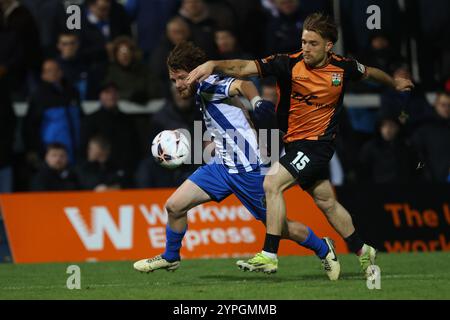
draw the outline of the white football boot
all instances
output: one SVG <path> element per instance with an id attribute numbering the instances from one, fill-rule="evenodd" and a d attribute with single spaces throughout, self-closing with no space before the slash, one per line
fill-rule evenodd
<path id="1" fill-rule="evenodd" d="M 321 259 L 322 265 L 329 279 L 333 281 L 338 280 L 340 273 L 340 264 L 334 249 L 334 241 L 328 237 L 324 237 L 323 239 L 327 245 L 329 249 L 329 250 L 325 258 Z"/>
<path id="2" fill-rule="evenodd" d="M 165 269 L 168 271 L 174 271 L 179 267 L 180 263 L 180 261 L 178 261 L 170 262 L 166 260 L 160 255 L 159 255 L 152 258 L 139 260 L 140 261 L 135 262 L 133 266 L 135 270 L 142 272 L 146 272 L 146 273 L 161 269 Z"/>

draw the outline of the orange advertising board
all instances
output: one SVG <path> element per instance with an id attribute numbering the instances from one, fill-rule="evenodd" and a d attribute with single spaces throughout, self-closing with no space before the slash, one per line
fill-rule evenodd
<path id="1" fill-rule="evenodd" d="M 134 260 L 153 256 L 164 251 L 165 243 L 165 225 L 168 217 L 164 210 L 164 203 L 174 189 L 147 189 L 99 193 L 89 192 L 28 193 L 0 195 L 1 207 L 14 262 L 19 263 L 125 260 Z M 231 196 L 220 203 L 211 202 L 192 209 L 188 215 L 189 227 L 184 239 L 181 254 L 183 258 L 232 257 L 251 255 L 261 250 L 264 240 L 265 229 L 262 223 L 256 221 L 235 197 Z M 338 254 L 347 252 L 344 242 L 332 228 L 308 195 L 296 187 L 285 193 L 289 218 L 300 221 L 311 227 L 318 236 L 331 236 L 336 242 Z M 311 255 L 311 251 L 301 247 L 294 242 L 283 240 L 280 246 L 280 255 Z"/>

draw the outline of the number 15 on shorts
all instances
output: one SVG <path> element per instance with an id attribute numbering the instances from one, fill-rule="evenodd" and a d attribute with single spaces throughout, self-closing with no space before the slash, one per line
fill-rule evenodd
<path id="1" fill-rule="evenodd" d="M 299 171 L 300 171 L 305 168 L 305 167 L 310 161 L 310 159 L 301 151 L 299 151 L 298 150 L 296 158 L 290 163 Z"/>

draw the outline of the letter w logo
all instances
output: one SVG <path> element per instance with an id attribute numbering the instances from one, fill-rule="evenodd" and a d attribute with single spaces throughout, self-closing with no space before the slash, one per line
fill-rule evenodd
<path id="1" fill-rule="evenodd" d="M 97 206 L 91 208 L 91 228 L 89 229 L 80 213 L 79 209 L 75 207 L 70 207 L 64 208 L 65 213 L 87 250 L 92 251 L 102 250 L 104 247 L 104 234 L 107 234 L 116 249 L 121 250 L 131 249 L 133 236 L 133 206 L 119 206 L 119 222 L 118 227 L 115 223 L 106 207 L 101 206 Z"/>

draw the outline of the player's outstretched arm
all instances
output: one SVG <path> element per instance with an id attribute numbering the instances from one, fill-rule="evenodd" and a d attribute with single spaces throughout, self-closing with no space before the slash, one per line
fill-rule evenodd
<path id="1" fill-rule="evenodd" d="M 256 64 L 253 60 L 222 60 L 212 61 L 212 60 L 204 63 L 193 70 L 189 73 L 187 80 L 188 84 L 192 84 L 196 81 L 200 82 L 204 80 L 210 76 L 213 72 L 218 72 L 239 78 L 244 77 L 248 77 L 258 75 L 258 70 Z"/>
<path id="2" fill-rule="evenodd" d="M 393 88 L 398 91 L 409 91 L 414 88 L 414 84 L 408 79 L 400 78 L 393 78 L 389 75 L 383 71 L 377 68 L 371 67 L 367 67 L 366 74 L 366 78 L 380 83 L 389 87 Z"/>

